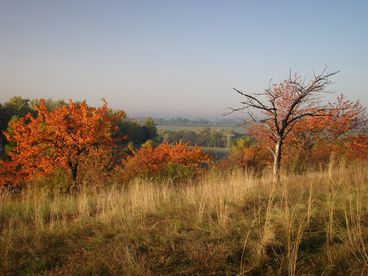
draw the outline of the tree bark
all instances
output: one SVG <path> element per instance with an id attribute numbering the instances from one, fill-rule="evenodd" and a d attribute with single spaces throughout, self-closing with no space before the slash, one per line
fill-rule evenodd
<path id="1" fill-rule="evenodd" d="M 76 183 L 77 177 L 78 166 L 78 162 L 73 163 L 72 160 L 69 159 L 68 161 L 68 165 L 70 170 L 72 179 L 74 183 Z"/>
<path id="2" fill-rule="evenodd" d="M 77 167 L 76 166 L 72 168 L 71 172 L 73 181 L 76 182 L 77 178 Z"/>
<path id="3" fill-rule="evenodd" d="M 274 179 L 278 181 L 279 181 L 280 177 L 281 158 L 282 154 L 282 146 L 283 142 L 282 138 L 278 138 L 275 146 L 274 161 L 274 165 L 273 169 Z"/>

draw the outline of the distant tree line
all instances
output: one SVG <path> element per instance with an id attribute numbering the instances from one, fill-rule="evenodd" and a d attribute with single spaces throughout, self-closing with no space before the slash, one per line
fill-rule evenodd
<path id="1" fill-rule="evenodd" d="M 158 137 L 157 136 L 157 131 L 156 126 L 154 121 L 151 117 L 147 117 L 142 121 L 126 118 L 121 119 L 117 122 L 118 130 L 115 135 L 120 136 L 120 137 L 126 135 L 125 139 L 122 140 L 122 144 L 125 145 L 130 143 L 137 147 L 149 140 L 157 141 Z"/>
<path id="2" fill-rule="evenodd" d="M 7 144 L 6 138 L 2 133 L 7 129 L 9 121 L 13 119 L 22 117 L 29 113 L 35 114 L 32 106 L 32 102 L 28 99 L 20 97 L 13 97 L 6 102 L 0 105 L 0 157 L 4 157 L 4 150 Z"/>

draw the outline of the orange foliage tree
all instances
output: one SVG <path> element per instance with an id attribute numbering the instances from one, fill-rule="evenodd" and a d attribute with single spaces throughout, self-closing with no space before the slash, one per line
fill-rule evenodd
<path id="1" fill-rule="evenodd" d="M 88 106 L 85 101 L 77 103 L 70 100 L 68 104 L 60 106 L 52 111 L 48 110 L 44 100 L 41 100 L 38 106 L 35 108 L 37 116 L 34 117 L 30 114 L 18 120 L 14 120 L 9 123 L 8 131 L 3 132 L 11 145 L 8 155 L 10 157 L 10 161 L 3 161 L 1 166 L 2 176 L 0 180 L 3 184 L 6 182 L 14 184 L 23 180 L 29 180 L 38 175 L 45 175 L 53 171 L 57 168 L 64 168 L 76 183 L 78 175 L 78 169 L 82 158 L 88 155 L 93 155 L 98 156 L 112 151 L 113 147 L 113 141 L 112 134 L 115 132 L 114 121 L 119 118 L 126 115 L 122 112 L 117 114 L 112 118 L 110 114 L 105 100 L 102 107 L 96 108 Z"/>
<path id="2" fill-rule="evenodd" d="M 165 143 L 161 144 L 156 147 L 151 145 L 143 146 L 138 150 L 132 149 L 132 155 L 128 157 L 123 161 L 124 171 L 124 177 L 127 179 L 137 176 L 151 176 L 149 177 L 157 176 L 161 174 L 167 173 L 167 170 L 174 168 L 174 175 L 180 174 L 183 170 L 191 175 L 196 175 L 203 171 L 203 165 L 211 162 L 210 156 L 197 147 L 188 148 L 187 144 L 180 142 L 178 144 L 172 145 Z M 182 169 L 179 173 L 178 168 Z"/>

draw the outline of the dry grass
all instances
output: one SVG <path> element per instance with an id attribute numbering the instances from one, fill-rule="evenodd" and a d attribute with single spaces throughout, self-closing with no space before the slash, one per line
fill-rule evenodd
<path id="1" fill-rule="evenodd" d="M 76 195 L 54 194 L 45 189 L 33 188 L 16 197 L 2 196 L 0 204 L 0 274 L 58 274 L 63 275 L 82 274 L 122 275 L 183 274 L 218 274 L 241 275 L 247 274 L 290 275 L 327 275 L 366 274 L 368 270 L 368 164 L 361 164 L 354 166 L 331 166 L 328 170 L 297 175 L 283 176 L 280 184 L 273 183 L 270 175 L 257 176 L 238 171 L 224 174 L 212 173 L 196 183 L 176 187 L 166 183 L 152 183 L 136 180 L 123 190 L 116 185 L 101 191 L 84 190 Z"/>

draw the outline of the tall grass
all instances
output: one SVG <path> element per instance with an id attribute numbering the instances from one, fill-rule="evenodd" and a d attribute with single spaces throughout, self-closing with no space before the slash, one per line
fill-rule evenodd
<path id="1" fill-rule="evenodd" d="M 279 184 L 272 181 L 272 176 L 266 173 L 260 176 L 240 171 L 222 173 L 214 172 L 195 182 L 175 186 L 169 183 L 153 183 L 137 179 L 122 189 L 118 183 L 102 190 L 84 189 L 75 195 L 50 192 L 45 186 L 34 186 L 17 196 L 1 195 L 0 202 L 0 274 L 95 274 L 112 275 L 116 274 L 139 275 L 168 274 L 225 274 L 236 275 L 253 274 L 286 275 L 325 274 L 329 275 L 364 274 L 368 272 L 368 165 L 363 163 L 352 166 L 332 165 L 325 171 L 313 171 L 300 175 L 283 175 Z"/>

